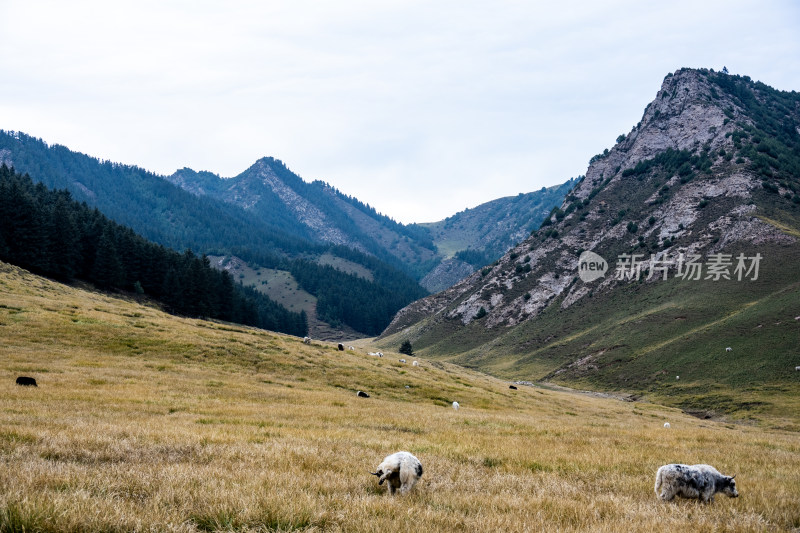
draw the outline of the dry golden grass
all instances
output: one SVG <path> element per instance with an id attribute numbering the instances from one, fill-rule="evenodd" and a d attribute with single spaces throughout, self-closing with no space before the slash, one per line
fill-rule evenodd
<path id="1" fill-rule="evenodd" d="M 420 367 L 399 363 L 396 354 L 379 359 L 322 344 L 305 346 L 298 339 L 230 325 L 169 317 L 152 308 L 62 286 L 0 263 L 0 531 L 523 531 L 790 531 L 800 527 L 800 435 L 698 420 L 672 409 L 528 387 L 512 392 L 504 382 L 452 366 L 422 362 Z M 712 506 L 689 501 L 659 502 L 652 491 L 656 468 L 668 462 L 711 463 L 726 473 L 736 473 L 741 497 L 733 500 L 720 495 Z M 404 497 L 389 497 L 369 473 L 387 453 L 408 449 L 420 458 L 426 471 L 413 493 Z M 36 376 L 39 388 L 14 386 L 16 375 Z M 355 390 L 369 391 L 371 399 L 356 398 Z M 457 413 L 448 404 L 455 399 L 462 404 Z"/>

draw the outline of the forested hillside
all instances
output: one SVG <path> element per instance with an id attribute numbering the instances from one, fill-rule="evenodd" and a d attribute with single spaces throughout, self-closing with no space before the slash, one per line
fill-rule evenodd
<path id="1" fill-rule="evenodd" d="M 437 263 L 437 252 L 428 229 L 415 225 L 403 225 L 380 213 L 374 208 L 320 180 L 307 182 L 288 168 L 281 160 L 271 157 L 263 157 L 236 177 L 224 178 L 208 172 L 197 172 L 186 167 L 165 178 L 191 193 L 239 207 L 270 226 L 319 244 L 342 245 L 373 256 L 415 278 L 420 278 Z"/>
<path id="2" fill-rule="evenodd" d="M 0 131 L 0 161 L 50 188 L 69 190 L 74 198 L 100 210 L 104 215 L 121 224 L 129 227 L 147 239 L 177 250 L 188 248 L 208 253 L 229 251 L 251 261 L 251 252 L 259 262 L 277 264 L 285 253 L 299 253 L 308 250 L 308 242 L 289 234 L 279 227 L 268 226 L 249 213 L 233 206 L 196 196 L 173 185 L 157 175 L 139 167 L 114 163 L 72 151 L 61 145 L 50 145 L 25 133 Z"/>
<path id="3" fill-rule="evenodd" d="M 347 324 L 363 333 L 376 333 L 386 326 L 399 308 L 426 294 L 413 278 L 398 268 L 361 251 L 313 239 L 312 232 L 286 215 L 276 203 L 263 212 L 275 212 L 265 219 L 260 212 L 251 212 L 238 205 L 182 189 L 157 175 L 135 166 L 117 164 L 74 152 L 61 145 L 50 145 L 25 133 L 0 131 L 0 161 L 28 175 L 35 181 L 51 188 L 68 190 L 74 199 L 85 202 L 116 222 L 129 227 L 147 239 L 174 250 L 191 249 L 203 254 L 235 256 L 260 267 L 292 271 L 294 261 L 314 261 L 327 253 L 359 264 L 370 270 L 372 279 L 367 280 L 351 274 L 334 273 L 335 279 L 313 284 L 311 293 L 324 301 L 332 301 L 332 292 L 357 285 L 374 304 L 369 306 L 356 306 L 352 297 L 327 307 L 324 316 L 333 323 Z M 211 189 L 220 179 L 208 173 L 199 173 L 198 178 L 202 188 Z M 379 329 L 360 330 L 355 324 L 381 324 Z M 288 180 L 293 174 L 276 161 L 276 168 L 283 168 Z M 369 316 L 370 309 L 380 309 L 379 318 Z M 335 269 L 323 269 L 318 274 L 325 275 Z M 319 186 L 305 185 L 310 190 L 319 191 Z M 354 206 L 358 200 L 348 199 Z M 370 211 L 363 203 L 360 208 Z"/>
<path id="4" fill-rule="evenodd" d="M 134 166 L 109 162 L 53 145 L 24 133 L 0 131 L 0 161 L 50 188 L 68 190 L 77 201 L 84 201 L 116 222 L 129 227 L 147 239 L 177 251 L 190 249 L 202 254 L 240 258 L 254 268 L 274 269 L 303 277 L 295 281 L 316 300 L 311 323 L 315 329 L 321 321 L 344 331 L 343 325 L 370 336 L 382 331 L 399 309 L 418 298 L 450 286 L 479 266 L 494 260 L 525 236 L 562 198 L 573 182 L 545 190 L 490 202 L 433 226 L 400 224 L 366 204 L 321 181 L 305 182 L 278 159 L 265 156 L 235 178 L 222 178 L 214 174 L 183 169 L 166 178 Z M 365 269 L 366 273 L 341 268 L 347 261 Z M 333 262 L 321 259 L 333 255 Z"/>
<path id="5" fill-rule="evenodd" d="M 206 256 L 198 257 L 189 250 L 182 254 L 148 241 L 129 228 L 113 222 L 98 211 L 74 200 L 68 191 L 51 191 L 42 184 L 35 185 L 28 175 L 20 175 L 3 164 L 0 168 L 0 259 L 63 281 L 81 279 L 108 290 L 118 289 L 144 294 L 162 303 L 169 311 L 183 315 L 214 318 L 302 336 L 307 333 L 307 319 L 304 313 L 292 313 L 254 290 L 235 284 L 229 273 L 211 268 Z"/>

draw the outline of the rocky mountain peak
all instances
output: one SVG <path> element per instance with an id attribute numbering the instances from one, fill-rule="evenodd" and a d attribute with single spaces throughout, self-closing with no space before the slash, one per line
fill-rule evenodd
<path id="1" fill-rule="evenodd" d="M 744 131 L 761 119 L 754 115 L 767 96 L 747 78 L 740 79 L 706 70 L 681 69 L 665 78 L 654 100 L 646 107 L 641 121 L 626 134 L 619 136 L 614 147 L 592 158 L 585 176 L 538 230 L 493 265 L 479 271 L 444 292 L 414 303 L 399 313 L 383 335 L 391 335 L 406 330 L 409 337 L 419 337 L 436 322 L 458 320 L 464 327 L 479 319 L 486 329 L 514 326 L 534 318 L 554 304 L 566 309 L 593 293 L 608 291 L 625 281 L 615 278 L 614 272 L 591 284 L 578 280 L 578 258 L 583 251 L 595 251 L 610 263 L 621 254 L 634 255 L 643 260 L 675 258 L 683 254 L 711 254 L 734 248 L 738 242 L 794 242 L 797 238 L 758 217 L 756 211 L 766 178 L 780 198 L 792 198 L 794 188 L 767 171 L 761 177 L 753 168 L 764 145 L 754 149 L 742 145 L 742 139 L 750 137 L 755 144 L 760 135 Z M 787 121 L 800 124 L 800 106 L 788 107 Z"/>

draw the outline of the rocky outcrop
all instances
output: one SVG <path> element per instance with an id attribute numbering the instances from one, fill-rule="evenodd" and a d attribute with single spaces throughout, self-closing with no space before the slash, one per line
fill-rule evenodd
<path id="1" fill-rule="evenodd" d="M 450 287 L 458 281 L 470 275 L 475 271 L 474 267 L 469 264 L 454 258 L 450 258 L 443 261 L 438 265 L 421 280 L 420 284 L 431 293 L 435 293 Z"/>
<path id="2" fill-rule="evenodd" d="M 361 251 L 366 251 L 351 239 L 347 234 L 332 224 L 323 212 L 307 199 L 300 195 L 279 178 L 270 165 L 262 159 L 257 162 L 250 170 L 253 174 L 272 190 L 281 200 L 286 207 L 295 215 L 296 219 L 313 231 L 320 240 L 339 245 L 349 245 Z"/>

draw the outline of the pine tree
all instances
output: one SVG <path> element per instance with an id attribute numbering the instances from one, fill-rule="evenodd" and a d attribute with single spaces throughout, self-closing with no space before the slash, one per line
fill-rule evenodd
<path id="1" fill-rule="evenodd" d="M 68 280 L 72 279 L 80 269 L 81 254 L 78 228 L 72 213 L 69 193 L 65 192 L 57 197 L 50 213 L 47 229 L 48 238 L 47 255 L 48 271 L 57 278 Z"/>
<path id="2" fill-rule="evenodd" d="M 103 289 L 120 288 L 124 280 L 124 270 L 116 249 L 113 232 L 109 224 L 104 229 L 96 250 L 96 255 L 92 271 L 92 281 Z"/>
<path id="3" fill-rule="evenodd" d="M 409 340 L 405 340 L 401 345 L 399 349 L 399 352 L 406 355 L 412 356 L 413 354 L 413 348 L 411 343 Z"/>

